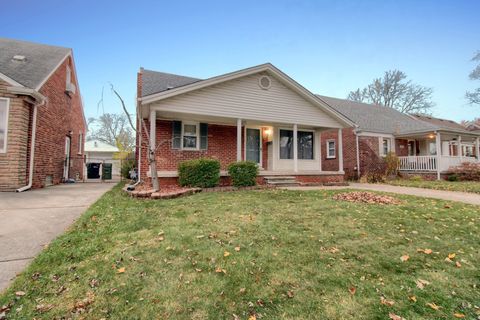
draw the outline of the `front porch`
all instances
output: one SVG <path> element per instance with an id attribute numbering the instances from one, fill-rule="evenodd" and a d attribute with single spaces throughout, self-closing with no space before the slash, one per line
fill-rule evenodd
<path id="1" fill-rule="evenodd" d="M 446 172 L 452 167 L 458 166 L 465 162 L 480 163 L 479 137 L 468 134 L 457 134 L 450 132 L 432 132 L 434 133 L 421 134 L 405 137 L 400 137 L 404 140 L 407 140 L 407 156 L 399 156 L 399 170 L 405 172 L 414 172 L 437 173 L 437 178 L 440 179 L 440 174 Z"/>
<path id="2" fill-rule="evenodd" d="M 263 184 L 265 177 L 284 176 L 294 177 L 299 183 L 307 184 L 340 183 L 344 181 L 342 140 L 330 141 L 322 146 L 322 132 L 333 128 L 302 124 L 282 123 L 245 119 L 233 119 L 191 114 L 184 114 L 151 110 L 148 123 L 149 127 L 150 144 L 157 146 L 156 150 L 157 176 L 167 184 L 173 183 L 178 179 L 177 166 L 180 161 L 205 157 L 219 160 L 221 167 L 221 184 L 228 184 L 229 179 L 227 169 L 229 164 L 237 161 L 252 161 L 258 164 L 259 170 L 258 184 Z M 337 161 L 337 170 L 323 170 L 321 161 L 324 157 L 330 161 Z M 143 166 L 144 176 L 151 177 L 149 166 Z M 146 153 L 144 149 L 141 159 L 146 164 Z M 343 129 L 339 128 L 337 134 L 341 137 Z"/>

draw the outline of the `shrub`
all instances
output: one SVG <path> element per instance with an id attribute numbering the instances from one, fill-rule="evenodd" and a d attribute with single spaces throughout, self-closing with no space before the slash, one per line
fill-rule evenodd
<path id="1" fill-rule="evenodd" d="M 453 174 L 457 175 L 458 180 L 463 181 L 480 181 L 480 163 L 475 163 L 465 162 L 458 166 L 450 168 L 448 173 L 453 175 Z"/>
<path id="2" fill-rule="evenodd" d="M 365 181 L 365 180 L 369 183 L 374 183 L 385 182 L 386 178 L 386 165 L 384 162 L 380 162 L 375 165 L 371 165 L 368 170 L 368 171 L 365 172 L 361 178 L 361 180 Z"/>
<path id="3" fill-rule="evenodd" d="M 452 182 L 460 180 L 458 178 L 458 175 L 456 174 L 451 174 L 447 176 L 447 180 Z"/>
<path id="4" fill-rule="evenodd" d="M 126 179 L 131 179 L 130 175 L 130 171 L 135 167 L 135 160 L 128 160 L 124 159 L 126 160 L 120 160 L 122 161 L 121 168 L 121 176 Z"/>
<path id="5" fill-rule="evenodd" d="M 256 163 L 249 161 L 243 161 L 241 162 L 237 162 L 230 164 L 228 168 L 228 172 L 232 180 L 232 185 L 237 187 L 252 186 L 256 185 L 256 178 L 258 174 L 258 167 Z"/>
<path id="6" fill-rule="evenodd" d="M 189 160 L 180 163 L 178 167 L 179 180 L 179 184 L 182 186 L 198 187 L 205 188 L 214 187 L 219 184 L 220 176 L 220 164 L 218 160 L 210 159 L 204 159 Z"/>
<path id="7" fill-rule="evenodd" d="M 395 153 L 391 152 L 389 152 L 385 157 L 384 159 L 386 168 L 385 169 L 385 173 L 388 177 L 389 176 L 397 175 L 400 161 L 398 157 Z"/>

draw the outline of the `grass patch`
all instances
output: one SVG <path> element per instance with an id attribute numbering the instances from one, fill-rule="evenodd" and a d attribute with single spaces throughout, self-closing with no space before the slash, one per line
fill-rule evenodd
<path id="1" fill-rule="evenodd" d="M 346 191 L 290 191 L 278 190 L 196 194 L 190 197 L 159 201 L 133 199 L 123 194 L 118 186 L 106 194 L 87 211 L 68 232 L 58 238 L 34 260 L 28 268 L 0 298 L 0 306 L 12 302 L 9 319 L 53 318 L 118 319 L 233 319 L 246 319 L 253 314 L 258 319 L 387 319 L 390 312 L 408 319 L 452 319 L 454 313 L 465 314 L 467 318 L 477 318 L 480 282 L 478 268 L 480 235 L 478 207 L 438 200 L 398 196 L 402 203 L 394 205 L 361 204 L 332 200 L 335 194 Z M 422 290 L 415 285 L 419 278 L 430 282 Z M 420 248 L 433 250 L 431 255 L 416 251 Z M 452 262 L 446 262 L 445 257 L 455 252 Z M 395 304 L 381 304 L 381 296 Z M 434 310 L 426 303 L 435 303 L 440 309 Z M 408 261 L 402 262 L 400 256 L 409 255 Z M 17 291 L 23 291 L 26 295 L 15 297 Z"/>
<path id="2" fill-rule="evenodd" d="M 396 179 L 392 180 L 386 181 L 386 183 L 391 185 L 402 186 L 423 188 L 439 190 L 454 191 L 476 193 L 480 193 L 480 182 L 470 181 L 448 181 L 444 180 L 424 181 L 419 181 L 404 179 Z"/>

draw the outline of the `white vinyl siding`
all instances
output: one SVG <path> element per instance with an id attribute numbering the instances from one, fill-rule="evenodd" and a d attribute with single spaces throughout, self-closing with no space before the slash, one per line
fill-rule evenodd
<path id="1" fill-rule="evenodd" d="M 9 99 L 5 98 L 0 98 L 0 153 L 6 153 L 7 147 L 7 141 L 8 125 L 9 103 Z"/>
<path id="2" fill-rule="evenodd" d="M 229 81 L 166 99 L 150 105 L 158 111 L 164 111 L 230 118 L 273 122 L 289 124 L 296 123 L 300 125 L 335 128 L 341 127 L 338 121 L 319 107 L 311 103 L 295 92 L 284 85 L 274 77 L 270 76 L 272 82 L 271 87 L 267 90 L 260 88 L 258 80 L 265 72 Z"/>

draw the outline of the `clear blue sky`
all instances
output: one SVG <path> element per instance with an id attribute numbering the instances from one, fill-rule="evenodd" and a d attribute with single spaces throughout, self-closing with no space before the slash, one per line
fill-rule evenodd
<path id="1" fill-rule="evenodd" d="M 1 8 L 0 36 L 69 47 L 73 48 L 87 117 L 98 116 L 97 103 L 105 85 L 105 112 L 121 112 L 120 106 L 110 92 L 108 82 L 113 83 L 123 96 L 133 113 L 136 85 L 136 73 L 141 66 L 150 69 L 204 78 L 267 62 L 271 62 L 314 93 L 343 98 L 352 90 L 364 86 L 388 69 L 403 70 L 414 82 L 434 88 L 433 99 L 437 105 L 433 111 L 434 115 L 457 120 L 480 117 L 480 108 L 467 105 L 464 95 L 465 91 L 479 85 L 468 79 L 468 75 L 475 65 L 469 60 L 480 47 L 480 1 L 392 1 L 179 1 L 24 1 L 3 1 Z"/>

